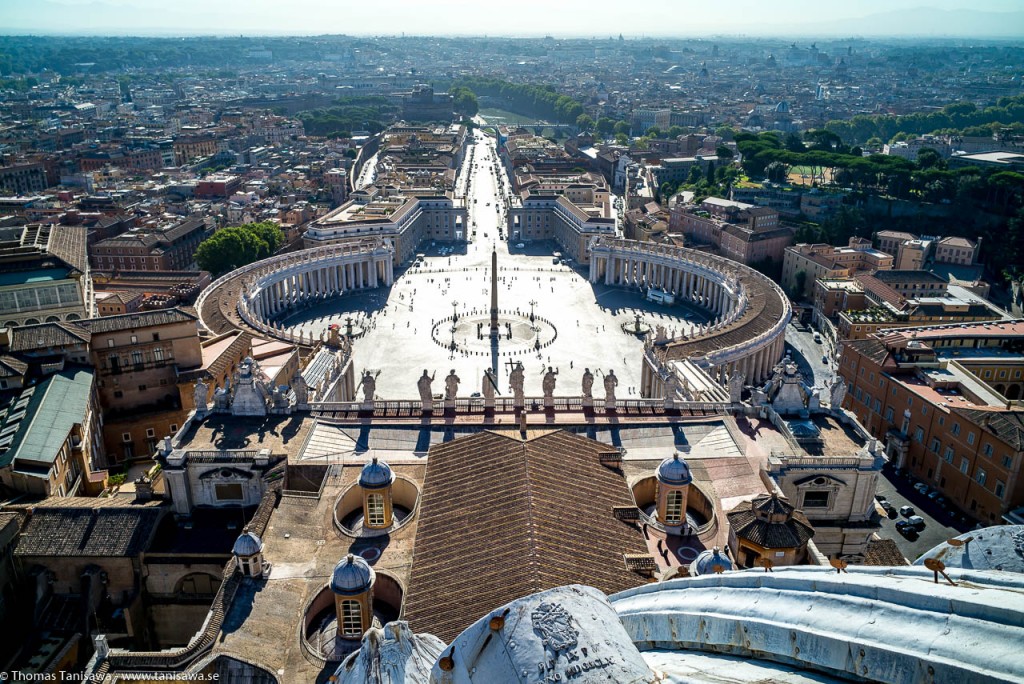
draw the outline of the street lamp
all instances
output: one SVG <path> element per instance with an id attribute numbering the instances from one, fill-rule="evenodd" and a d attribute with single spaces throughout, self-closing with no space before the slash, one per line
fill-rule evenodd
<path id="1" fill-rule="evenodd" d="M 531 324 L 535 322 L 534 308 L 537 303 L 535 300 L 531 300 L 529 303 L 531 307 L 530 318 Z"/>
<path id="2" fill-rule="evenodd" d="M 457 308 L 458 304 L 459 304 L 457 300 L 453 300 L 451 303 L 453 307 L 453 327 L 457 320 Z"/>

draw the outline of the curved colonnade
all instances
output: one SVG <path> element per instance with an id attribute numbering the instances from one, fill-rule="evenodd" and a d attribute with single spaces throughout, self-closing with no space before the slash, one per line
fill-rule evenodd
<path id="1" fill-rule="evenodd" d="M 689 359 L 717 379 L 724 380 L 736 372 L 742 373 L 749 384 L 758 384 L 770 375 L 773 367 L 783 357 L 785 329 L 793 315 L 789 300 L 779 286 L 765 275 L 732 260 L 681 247 L 621 239 L 598 238 L 590 243 L 590 282 L 616 286 L 664 289 L 679 300 L 705 308 L 714 318 L 710 323 L 700 325 L 690 334 L 662 340 L 648 347 L 644 369 L 645 396 L 662 396 L 653 374 L 664 376 L 667 362 Z"/>
<path id="2" fill-rule="evenodd" d="M 271 257 L 237 269 L 217 279 L 200 294 L 195 305 L 203 325 L 214 333 L 226 332 L 229 328 L 246 327 L 262 334 L 293 343 L 312 344 L 313 338 L 291 332 L 279 319 L 301 307 L 355 290 L 391 285 L 394 279 L 393 247 L 383 239 L 368 239 L 363 241 L 326 245 Z"/>

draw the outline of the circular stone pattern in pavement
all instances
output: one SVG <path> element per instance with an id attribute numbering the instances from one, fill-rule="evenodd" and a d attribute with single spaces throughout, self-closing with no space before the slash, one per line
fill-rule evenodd
<path id="1" fill-rule="evenodd" d="M 434 324 L 431 333 L 433 341 L 443 348 L 470 355 L 491 355 L 492 343 L 490 336 L 490 314 L 470 314 L 460 316 L 453 326 L 451 317 Z M 535 316 L 532 322 L 529 317 L 512 314 L 502 314 L 498 319 L 500 333 L 497 346 L 500 356 L 510 355 L 515 356 L 545 348 L 555 341 L 558 335 L 556 327 L 547 320 Z"/>

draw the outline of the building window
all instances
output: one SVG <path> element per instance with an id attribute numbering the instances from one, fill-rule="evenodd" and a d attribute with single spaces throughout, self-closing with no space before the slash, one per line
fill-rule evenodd
<path id="1" fill-rule="evenodd" d="M 975 440 L 975 433 L 970 431 L 967 435 L 967 444 L 972 446 Z"/>
<path id="2" fill-rule="evenodd" d="M 982 449 L 983 453 L 986 457 L 991 457 L 993 453 L 993 448 L 991 444 L 985 444 Z"/>
<path id="3" fill-rule="evenodd" d="M 146 436 L 151 438 L 155 436 L 155 430 L 152 428 L 147 428 L 146 431 Z"/>
<path id="4" fill-rule="evenodd" d="M 130 442 L 132 441 L 132 437 L 130 433 L 126 432 L 127 433 L 122 433 L 122 441 L 126 443 Z"/>
<path id="5" fill-rule="evenodd" d="M 920 427 L 915 427 L 914 438 L 916 442 L 922 443 L 924 436 L 924 430 Z"/>
<path id="6" fill-rule="evenodd" d="M 976 474 L 976 479 L 978 483 L 983 486 L 985 485 L 987 479 L 987 475 L 984 470 L 979 468 Z"/>
<path id="7" fill-rule="evenodd" d="M 681 523 L 683 519 L 683 496 L 681 491 L 671 491 L 666 495 L 665 516 L 665 524 L 673 525 L 677 525 Z"/>
<path id="8" fill-rule="evenodd" d="M 1004 455 L 1002 458 L 1002 463 L 1003 467 L 1008 468 L 1012 468 L 1013 460 L 1012 456 L 1008 455 Z"/>
<path id="9" fill-rule="evenodd" d="M 997 497 L 1002 498 L 1004 494 L 1005 488 L 1005 483 L 1001 481 L 997 480 L 994 492 Z"/>
<path id="10" fill-rule="evenodd" d="M 172 434 L 176 433 L 178 429 L 178 425 L 176 424 L 171 424 L 169 427 L 169 432 Z"/>
<path id="11" fill-rule="evenodd" d="M 243 492 L 241 484 L 233 483 L 228 484 L 219 484 L 215 485 L 215 490 L 216 498 L 221 501 L 239 501 L 243 499 Z"/>
<path id="12" fill-rule="evenodd" d="M 108 338 L 107 341 L 107 346 L 108 348 L 112 348 L 116 345 L 114 345 L 114 341 L 112 338 Z"/>
<path id="13" fill-rule="evenodd" d="M 958 436 L 960 433 L 960 426 L 958 423 L 954 423 L 951 432 L 953 436 Z"/>
<path id="14" fill-rule="evenodd" d="M 921 409 L 921 414 L 924 416 L 926 416 L 928 412 L 928 408 L 925 404 Z"/>
<path id="15" fill-rule="evenodd" d="M 131 344 L 136 344 L 138 343 L 138 339 L 136 335 L 132 335 L 131 334 L 130 339 Z"/>
<path id="16" fill-rule="evenodd" d="M 887 407 L 885 414 L 885 421 L 892 422 L 894 415 L 894 411 L 892 407 Z"/>
<path id="17" fill-rule="evenodd" d="M 358 601 L 349 599 L 341 600 L 342 626 L 342 634 L 347 637 L 359 637 L 362 633 L 362 614 L 361 607 Z"/>
<path id="18" fill-rule="evenodd" d="M 367 496 L 367 521 L 368 525 L 378 527 L 383 526 L 385 521 L 385 516 L 384 495 L 377 493 L 372 493 Z"/>
<path id="19" fill-rule="evenodd" d="M 153 355 L 154 361 L 159 362 L 163 362 L 164 358 L 163 348 L 154 348 L 153 351 Z"/>
<path id="20" fill-rule="evenodd" d="M 943 457 L 947 462 L 952 463 L 954 454 L 954 450 L 951 446 L 947 446 Z"/>
<path id="21" fill-rule="evenodd" d="M 933 453 L 938 454 L 941 447 L 941 443 L 939 439 L 933 438 L 932 442 L 931 440 L 930 451 Z"/>
<path id="22" fill-rule="evenodd" d="M 965 474 L 968 472 L 969 466 L 969 462 L 967 458 L 962 458 L 960 465 L 960 471 Z"/>
<path id="23" fill-rule="evenodd" d="M 830 492 L 826 490 L 823 491 L 809 491 L 804 493 L 803 508 L 829 508 Z"/>

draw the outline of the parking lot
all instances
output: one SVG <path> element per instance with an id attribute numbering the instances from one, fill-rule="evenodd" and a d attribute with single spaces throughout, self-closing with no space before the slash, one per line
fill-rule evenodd
<path id="1" fill-rule="evenodd" d="M 906 518 L 901 515 L 892 520 L 882 516 L 882 526 L 878 533 L 880 537 L 894 540 L 904 556 L 913 562 L 923 553 L 937 545 L 968 530 L 969 526 L 960 520 L 954 521 L 953 516 L 934 502 L 913 489 L 914 480 L 905 476 L 894 475 L 892 467 L 886 466 L 879 479 L 876 493 L 882 495 L 898 510 L 908 505 L 914 508 L 916 514 L 923 518 L 926 524 L 924 529 L 920 531 L 916 539 L 909 539 L 895 529 L 895 522 Z"/>

